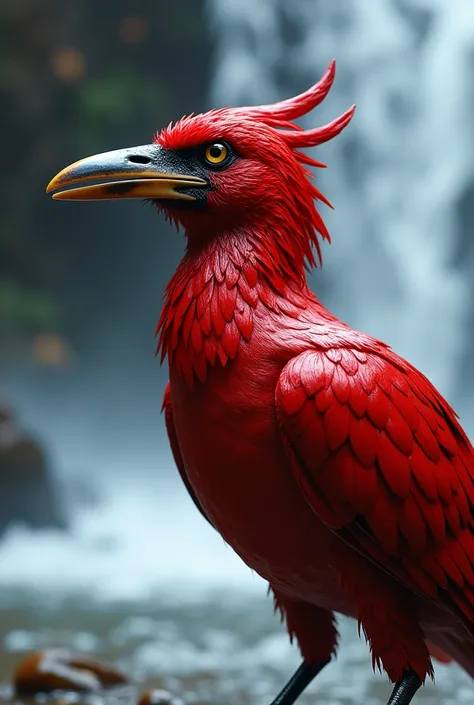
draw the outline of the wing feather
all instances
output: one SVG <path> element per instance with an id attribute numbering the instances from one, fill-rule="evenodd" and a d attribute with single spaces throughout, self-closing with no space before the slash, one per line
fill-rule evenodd
<path id="1" fill-rule="evenodd" d="M 320 518 L 357 548 L 415 589 L 474 620 L 474 451 L 450 407 L 427 379 L 411 366 L 389 350 L 359 350 L 355 346 L 328 350 L 320 349 L 307 350 L 291 360 L 282 371 L 276 390 L 277 413 L 285 446 L 295 478 L 307 500 Z"/>

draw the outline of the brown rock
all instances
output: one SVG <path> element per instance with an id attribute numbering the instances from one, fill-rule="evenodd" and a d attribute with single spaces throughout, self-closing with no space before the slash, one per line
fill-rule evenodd
<path id="1" fill-rule="evenodd" d="M 6 402 L 0 399 L 0 423 L 10 422 L 14 422 L 14 417 L 12 407 Z"/>
<path id="2" fill-rule="evenodd" d="M 43 447 L 33 438 L 24 433 L 16 423 L 13 413 L 6 403 L 0 402 L 0 482 L 2 498 L 0 505 L 0 532 L 13 522 L 23 522 L 35 528 L 51 526 L 65 528 L 65 522 L 60 509 L 56 488 L 51 474 L 47 457 Z"/>
<path id="3" fill-rule="evenodd" d="M 179 697 L 173 695 L 166 690 L 158 689 L 153 689 L 143 693 L 140 697 L 138 705 L 185 705 L 184 701 Z"/>
<path id="4" fill-rule="evenodd" d="M 31 654 L 20 663 L 14 674 L 14 687 L 17 695 L 31 695 L 59 690 L 64 690 L 82 692 L 86 691 L 93 692 L 119 685 L 125 685 L 129 682 L 124 675 L 109 665 L 101 663 L 94 659 L 75 654 L 63 649 L 52 649 Z"/>

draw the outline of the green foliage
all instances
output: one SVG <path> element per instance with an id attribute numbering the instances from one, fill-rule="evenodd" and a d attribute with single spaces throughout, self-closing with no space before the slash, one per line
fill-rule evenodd
<path id="1" fill-rule="evenodd" d="M 14 328 L 26 332 L 35 332 L 39 330 L 50 330 L 56 328 L 60 319 L 60 309 L 57 303 L 50 298 L 46 293 L 29 288 L 10 278 L 0 278 L 0 329 L 9 329 Z"/>
<path id="2" fill-rule="evenodd" d="M 0 330 L 3 340 L 25 339 L 39 331 L 50 329 L 73 338 L 101 318 L 109 320 L 123 290 L 120 275 L 127 257 L 129 231 L 120 223 L 120 207 L 112 211 L 89 209 L 76 218 L 45 196 L 44 189 L 51 176 L 77 157 L 151 139 L 152 132 L 183 113 L 203 107 L 209 47 L 204 18 L 204 0 L 182 0 L 159 3 L 149 0 L 133 4 L 129 0 L 65 2 L 57 0 L 0 0 L 0 99 L 2 107 L 3 159 L 8 168 L 3 171 L 0 192 Z M 115 231 L 115 250 L 105 258 L 97 245 L 96 227 L 87 227 L 93 212 L 99 213 L 105 228 Z M 140 38 L 123 30 L 134 19 L 146 29 Z"/>
<path id="3" fill-rule="evenodd" d="M 127 67 L 114 67 L 111 71 L 91 79 L 82 85 L 77 92 L 77 119 L 74 132 L 82 143 L 87 141 L 90 149 L 91 137 L 98 143 L 103 140 L 105 135 L 109 135 L 111 131 L 117 131 L 130 125 L 137 115 L 158 115 L 163 106 L 168 105 L 172 102 L 166 85 L 158 81 L 156 77 L 151 78 Z"/>

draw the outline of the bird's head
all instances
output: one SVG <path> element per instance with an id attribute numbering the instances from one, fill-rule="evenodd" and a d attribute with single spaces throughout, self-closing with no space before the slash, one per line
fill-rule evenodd
<path id="1" fill-rule="evenodd" d="M 315 245 L 320 256 L 317 233 L 329 240 L 329 235 L 315 206 L 315 201 L 321 200 L 330 205 L 308 178 L 312 176 L 307 166 L 325 166 L 305 155 L 300 149 L 319 145 L 335 137 L 351 121 L 354 107 L 327 125 L 309 130 L 300 129 L 293 121 L 313 109 L 325 98 L 334 80 L 335 66 L 334 60 L 320 81 L 302 94 L 278 103 L 255 107 L 225 108 L 185 117 L 157 133 L 152 144 L 108 152 L 83 159 L 67 167 L 54 177 L 46 189 L 58 200 L 85 200 L 137 198 L 150 200 L 171 219 L 184 226 L 191 248 L 223 234 L 241 232 L 250 227 L 274 232 L 282 228 L 293 233 L 295 253 L 314 264 L 311 245 Z M 103 183 L 88 183 L 97 179 Z"/>

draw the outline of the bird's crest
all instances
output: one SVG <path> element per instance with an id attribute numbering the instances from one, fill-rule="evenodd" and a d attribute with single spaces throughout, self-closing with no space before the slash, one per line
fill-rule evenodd
<path id="1" fill-rule="evenodd" d="M 354 105 L 342 115 L 326 125 L 310 130 L 304 130 L 293 122 L 318 106 L 325 98 L 329 92 L 335 77 L 336 64 L 333 59 L 320 81 L 304 92 L 286 100 L 271 104 L 253 107 L 249 106 L 229 109 L 236 115 L 256 120 L 277 129 L 282 139 L 292 148 L 314 147 L 330 140 L 339 134 L 350 121 L 355 109 Z"/>
<path id="2" fill-rule="evenodd" d="M 286 167 L 287 171 L 291 168 L 288 159 L 288 149 L 301 166 L 297 171 L 293 170 L 292 191 L 297 201 L 294 210 L 299 212 L 300 222 L 293 223 L 293 233 L 302 233 L 303 242 L 297 242 L 298 236 L 293 237 L 295 248 L 295 262 L 299 262 L 301 252 L 310 268 L 317 265 L 310 247 L 315 247 L 320 264 L 323 259 L 316 231 L 325 240 L 330 241 L 330 236 L 321 216 L 314 205 L 314 201 L 320 201 L 332 208 L 330 201 L 306 177 L 314 177 L 307 167 L 323 167 L 327 166 L 300 150 L 305 148 L 318 146 L 336 137 L 349 123 L 355 111 L 354 105 L 340 116 L 324 126 L 306 130 L 294 122 L 320 104 L 328 94 L 335 78 L 336 64 L 333 60 L 320 80 L 305 92 L 288 99 L 268 105 L 237 107 L 227 107 L 211 110 L 205 113 L 188 115 L 169 125 L 156 134 L 155 140 L 165 148 L 172 149 L 192 148 L 226 134 L 256 146 L 263 141 L 265 127 L 267 142 L 271 139 L 271 150 Z M 250 123 L 262 125 L 262 130 L 249 131 Z"/>
<path id="3" fill-rule="evenodd" d="M 308 130 L 301 129 L 294 121 L 311 111 L 323 101 L 329 92 L 334 81 L 337 63 L 333 60 L 320 80 L 306 91 L 298 95 L 282 101 L 260 106 L 226 107 L 200 115 L 191 114 L 161 130 L 156 136 L 156 141 L 169 148 L 191 146 L 198 136 L 202 138 L 202 132 L 196 130 L 196 123 L 201 123 L 204 132 L 207 125 L 211 130 L 214 123 L 224 118 L 237 118 L 255 121 L 275 129 L 282 140 L 293 150 L 318 146 L 336 137 L 349 123 L 355 111 L 355 104 L 339 117 L 324 126 Z M 298 161 L 311 166 L 324 167 L 325 165 L 296 151 Z M 186 130 L 191 124 L 194 128 L 192 132 Z"/>
<path id="4" fill-rule="evenodd" d="M 189 383 L 193 385 L 193 375 L 204 382 L 209 368 L 219 360 L 222 365 L 236 356 L 241 342 L 250 340 L 254 325 L 254 310 L 259 300 L 268 310 L 278 312 L 283 305 L 286 317 L 298 319 L 306 305 L 304 269 L 313 267 L 322 260 L 319 237 L 330 242 L 330 235 L 316 206 L 317 201 L 332 206 L 311 180 L 313 176 L 308 167 L 325 167 L 300 150 L 322 144 L 339 134 L 352 118 L 354 107 L 323 127 L 305 130 L 294 122 L 320 104 L 329 92 L 335 78 L 335 64 L 333 60 L 319 82 L 300 95 L 269 105 L 214 109 L 202 114 L 186 116 L 159 132 L 155 139 L 164 149 L 175 150 L 198 149 L 207 143 L 228 140 L 242 158 L 240 172 L 234 170 L 227 179 L 230 195 L 234 193 L 231 187 L 235 179 L 237 193 L 244 179 L 243 200 L 250 193 L 262 222 L 254 217 L 255 211 L 245 209 L 245 199 L 241 202 L 244 214 L 251 213 L 252 217 L 239 232 L 238 237 L 224 238 L 222 248 L 220 237 L 210 238 L 203 255 L 201 248 L 205 238 L 196 238 L 197 246 L 190 256 L 185 257 L 168 287 L 166 301 L 157 329 L 162 358 L 167 354 Z M 205 218 L 205 231 L 220 223 L 218 210 L 211 213 L 209 220 L 205 210 L 196 215 Z M 220 189 L 225 170 L 213 176 Z M 190 210 L 189 219 L 192 227 L 196 213 Z M 223 198 L 224 213 L 228 202 Z"/>

